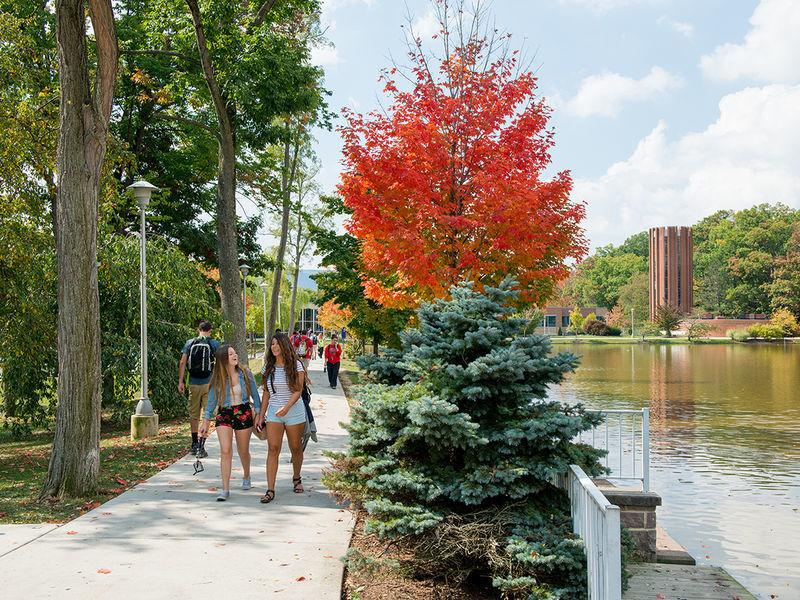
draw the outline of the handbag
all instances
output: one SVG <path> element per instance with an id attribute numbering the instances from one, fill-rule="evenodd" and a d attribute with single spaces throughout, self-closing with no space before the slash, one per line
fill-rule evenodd
<path id="1" fill-rule="evenodd" d="M 256 428 L 254 424 L 253 431 L 254 435 L 260 440 L 263 441 L 267 439 L 267 430 L 266 423 L 265 423 L 263 428 L 259 431 L 257 427 Z"/>

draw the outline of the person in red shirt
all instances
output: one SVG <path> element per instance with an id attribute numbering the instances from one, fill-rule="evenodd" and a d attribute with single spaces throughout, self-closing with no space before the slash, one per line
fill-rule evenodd
<path id="1" fill-rule="evenodd" d="M 303 365 L 307 371 L 308 369 L 313 350 L 313 340 L 304 333 L 296 336 L 293 341 L 293 344 Z"/>
<path id="2" fill-rule="evenodd" d="M 331 338 L 331 343 L 326 346 L 324 352 L 324 359 L 331 389 L 336 389 L 337 385 L 338 375 L 342 353 L 342 347 L 338 342 L 338 338 L 336 334 L 333 334 Z"/>

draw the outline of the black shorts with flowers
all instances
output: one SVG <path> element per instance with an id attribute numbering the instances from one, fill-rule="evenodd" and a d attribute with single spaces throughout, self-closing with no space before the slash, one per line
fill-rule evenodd
<path id="1" fill-rule="evenodd" d="M 244 404 L 236 405 L 229 407 L 220 408 L 215 421 L 217 427 L 227 426 L 232 427 L 234 431 L 250 428 L 254 426 L 254 416 L 252 406 L 249 402 Z"/>

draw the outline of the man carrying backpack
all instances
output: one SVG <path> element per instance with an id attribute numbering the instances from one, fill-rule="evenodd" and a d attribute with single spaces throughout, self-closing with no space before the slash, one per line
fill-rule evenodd
<path id="1" fill-rule="evenodd" d="M 293 343 L 297 351 L 299 357 L 307 372 L 309 366 L 309 362 L 311 358 L 313 350 L 313 343 L 311 338 L 304 333 L 301 333 L 296 336 Z"/>
<path id="2" fill-rule="evenodd" d="M 192 442 L 192 454 L 204 459 L 208 453 L 200 446 L 198 438 L 198 428 L 202 408 L 207 404 L 209 387 L 216 352 L 220 346 L 219 342 L 211 338 L 212 324 L 207 321 L 201 321 L 198 327 L 198 337 L 188 340 L 183 347 L 180 361 L 178 389 L 182 396 L 185 392 L 185 378 L 187 367 L 189 374 L 189 397 L 188 408 L 191 428 Z"/>

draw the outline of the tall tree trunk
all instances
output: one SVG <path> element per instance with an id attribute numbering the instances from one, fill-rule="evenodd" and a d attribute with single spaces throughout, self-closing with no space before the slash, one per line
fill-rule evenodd
<path id="1" fill-rule="evenodd" d="M 59 366 L 56 428 L 48 473 L 41 493 L 41 497 L 79 496 L 88 494 L 96 488 L 99 465 L 99 446 L 101 391 L 100 333 L 97 258 L 98 195 L 101 167 L 104 159 L 118 58 L 118 48 L 110 0 L 89 0 L 90 13 L 97 44 L 97 66 L 93 92 L 91 87 L 87 57 L 84 0 L 58 0 L 56 5 L 60 87 L 61 91 L 58 154 L 58 187 L 56 207 L 56 242 L 58 270 L 58 344 Z"/>
<path id="2" fill-rule="evenodd" d="M 292 287 L 291 305 L 290 314 L 290 320 L 289 331 L 295 331 L 296 315 L 296 309 L 297 289 L 299 277 L 299 266 L 295 263 L 294 267 L 294 271 Z"/>
<path id="3" fill-rule="evenodd" d="M 213 102 L 219 126 L 218 189 L 216 218 L 220 283 L 223 317 L 234 324 L 233 341 L 241 360 L 247 362 L 245 334 L 244 310 L 238 260 L 239 259 L 236 208 L 236 142 L 235 113 L 218 83 L 210 53 L 207 47 L 201 15 L 197 0 L 186 0 L 192 16 L 198 46 L 198 50 L 205 80 Z"/>
<path id="4" fill-rule="evenodd" d="M 297 236 L 293 244 L 294 259 L 293 268 L 293 274 L 292 293 L 290 315 L 290 323 L 289 330 L 294 332 L 296 317 L 296 305 L 300 263 L 302 252 L 302 241 L 303 227 L 302 214 L 298 206 L 297 217 Z"/>
<path id="5" fill-rule="evenodd" d="M 280 287 L 283 275 L 283 269 L 287 242 L 289 222 L 291 211 L 291 190 L 295 175 L 299 150 L 299 133 L 293 144 L 290 122 L 287 120 L 285 128 L 286 134 L 284 145 L 284 160 L 282 172 L 282 191 L 283 195 L 281 229 L 280 238 L 273 281 L 268 330 L 268 335 L 272 335 L 276 324 Z"/>
<path id="6" fill-rule="evenodd" d="M 228 131 L 222 126 L 219 147 L 217 212 L 217 235 L 222 307 L 223 316 L 234 324 L 234 337 L 233 342 L 242 361 L 247 364 L 247 356 L 245 338 L 244 308 L 242 294 L 242 286 L 239 268 L 239 258 L 235 193 L 236 189 L 235 150 L 235 139 L 232 131 Z"/>

